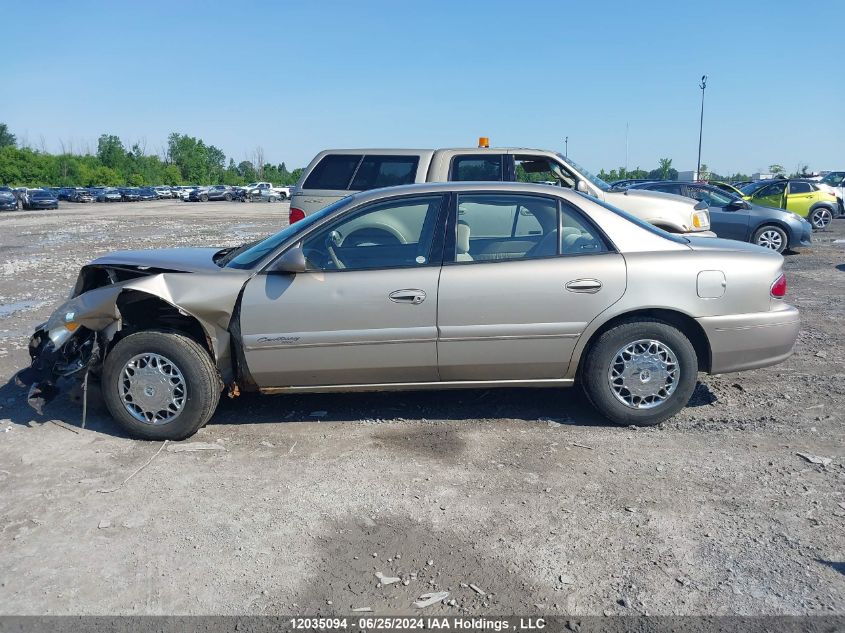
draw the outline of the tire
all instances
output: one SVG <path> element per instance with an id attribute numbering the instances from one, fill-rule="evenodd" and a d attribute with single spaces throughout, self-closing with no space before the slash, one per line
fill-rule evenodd
<path id="1" fill-rule="evenodd" d="M 757 229 L 754 234 L 751 241 L 756 245 L 771 249 L 779 253 L 783 253 L 788 247 L 788 236 L 785 230 L 778 226 L 774 225 L 764 225 Z"/>
<path id="2" fill-rule="evenodd" d="M 603 333 L 585 352 L 581 375 L 582 386 L 588 398 L 596 409 L 611 422 L 621 425 L 651 426 L 670 418 L 683 408 L 690 399 L 697 382 L 698 362 L 695 350 L 689 339 L 678 329 L 667 323 L 653 319 L 635 319 L 622 322 Z M 642 358 L 642 373 L 628 376 L 626 381 L 619 373 L 619 369 L 624 368 L 624 352 L 630 349 L 658 354 L 656 359 Z M 656 370 L 665 370 L 667 365 L 658 358 L 671 360 L 674 356 L 674 361 L 667 366 L 676 373 L 673 380 L 654 375 Z M 625 389 L 625 384 L 643 389 L 640 395 Z M 661 392 L 655 391 L 658 385 L 665 385 Z M 638 369 L 632 362 L 631 370 Z M 649 393 L 662 393 L 655 397 Z"/>
<path id="3" fill-rule="evenodd" d="M 270 196 L 269 198 L 269 202 L 272 203 L 273 203 L 277 201 L 277 198 L 274 196 Z"/>
<path id="4" fill-rule="evenodd" d="M 113 418 L 134 438 L 153 440 L 180 440 L 189 437 L 208 422 L 217 406 L 222 388 L 220 377 L 208 352 L 192 339 L 178 333 L 154 331 L 145 331 L 132 334 L 120 340 L 106 356 L 103 367 L 101 388 L 106 405 Z M 136 392 L 134 400 L 139 405 L 135 415 L 129 411 L 133 398 L 131 391 L 141 389 L 145 384 L 152 389 L 152 394 Z M 131 367 L 136 371 L 132 372 L 140 382 L 125 381 L 124 370 Z M 169 401 L 174 410 L 163 409 L 152 412 L 165 401 Z M 169 394 L 155 391 L 160 388 L 168 388 L 170 384 L 176 384 Z M 149 394 L 163 399 L 159 402 L 144 400 Z M 150 377 L 144 380 L 143 369 L 151 372 Z M 129 401 L 125 405 L 124 392 Z"/>
<path id="5" fill-rule="evenodd" d="M 279 200 L 283 202 L 287 200 L 288 196 L 283 192 L 282 191 L 279 195 Z"/>
<path id="6" fill-rule="evenodd" d="M 809 220 L 815 230 L 824 230 L 832 222 L 833 216 L 833 212 L 827 207 L 817 207 L 812 209 L 809 215 Z"/>
<path id="7" fill-rule="evenodd" d="M 227 202 L 231 202 L 232 200 L 232 196 L 230 193 L 226 193 L 224 197 Z"/>
<path id="8" fill-rule="evenodd" d="M 207 195 L 204 194 L 200 196 L 199 199 L 202 202 L 207 202 L 209 199 Z"/>

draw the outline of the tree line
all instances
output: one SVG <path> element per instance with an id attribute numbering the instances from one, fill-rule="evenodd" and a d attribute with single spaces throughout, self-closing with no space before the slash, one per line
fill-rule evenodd
<path id="1" fill-rule="evenodd" d="M 127 148 L 118 135 L 102 134 L 98 140 L 96 154 L 88 152 L 81 154 L 65 151 L 56 154 L 26 146 L 19 146 L 16 136 L 10 132 L 6 124 L 0 122 L 0 184 L 11 186 L 85 186 L 216 184 L 241 185 L 256 181 L 269 181 L 275 184 L 290 185 L 297 181 L 303 170 L 299 168 L 289 171 L 284 162 L 276 165 L 264 161 L 264 150 L 258 147 L 254 150 L 252 160 L 243 160 L 237 164 L 220 149 L 197 138 L 185 134 L 173 133 L 168 136 L 167 144 L 161 155 L 150 155 L 137 143 Z"/>

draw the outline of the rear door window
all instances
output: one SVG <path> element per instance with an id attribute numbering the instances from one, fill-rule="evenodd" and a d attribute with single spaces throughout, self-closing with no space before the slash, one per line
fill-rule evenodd
<path id="1" fill-rule="evenodd" d="M 790 193 L 794 194 L 805 193 L 810 193 L 812 190 L 812 186 L 807 182 L 793 182 L 789 184 L 790 188 Z"/>
<path id="2" fill-rule="evenodd" d="M 360 164 L 349 188 L 355 191 L 414 183 L 419 161 L 419 156 L 389 156 L 367 155 Z"/>
<path id="3" fill-rule="evenodd" d="M 303 189 L 329 190 L 347 190 L 355 172 L 363 157 L 359 154 L 331 154 L 326 156 L 319 162 L 306 179 L 303 185 Z"/>
<path id="4" fill-rule="evenodd" d="M 504 155 L 483 154 L 483 155 L 466 155 L 453 158 L 450 176 L 450 181 L 504 181 Z"/>

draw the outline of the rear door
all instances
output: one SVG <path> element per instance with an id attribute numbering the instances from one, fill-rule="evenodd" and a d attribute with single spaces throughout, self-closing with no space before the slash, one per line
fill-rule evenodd
<path id="1" fill-rule="evenodd" d="M 438 363 L 441 380 L 525 380 L 562 378 L 567 371 L 575 344 L 589 322 L 623 295 L 626 277 L 624 258 L 614 251 L 598 229 L 577 209 L 555 197 L 507 193 L 460 193 L 453 201 L 440 280 L 438 315 Z M 508 226 L 525 227 L 521 229 L 507 231 Z"/>
<path id="2" fill-rule="evenodd" d="M 818 199 L 817 193 L 814 189 L 811 183 L 802 181 L 793 181 L 789 183 L 786 201 L 786 209 L 801 216 L 807 216 L 810 208 Z"/>

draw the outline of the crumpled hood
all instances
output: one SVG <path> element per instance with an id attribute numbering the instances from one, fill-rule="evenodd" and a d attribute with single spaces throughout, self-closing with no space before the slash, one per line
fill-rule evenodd
<path id="1" fill-rule="evenodd" d="M 195 272 L 218 271 L 222 269 L 213 262 L 213 256 L 222 249 L 218 247 L 208 248 L 178 248 L 129 251 L 120 251 L 108 254 L 93 261 L 88 265 L 104 265 L 141 267 L 162 270 L 185 272 Z"/>

